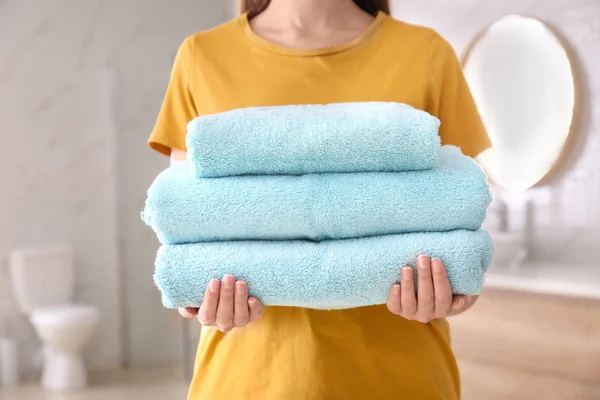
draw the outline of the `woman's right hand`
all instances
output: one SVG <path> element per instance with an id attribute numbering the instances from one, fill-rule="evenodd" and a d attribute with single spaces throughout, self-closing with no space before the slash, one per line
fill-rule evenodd
<path id="1" fill-rule="evenodd" d="M 200 322 L 203 326 L 212 326 L 216 327 L 223 332 L 227 332 L 231 330 L 235 327 L 242 327 L 262 316 L 264 311 L 262 304 L 254 297 L 248 297 L 248 287 L 246 282 L 240 280 L 236 281 L 232 275 L 226 275 L 221 282 L 215 279 L 211 280 L 205 292 L 204 298 L 200 308 L 180 308 L 178 313 L 185 318 L 190 318 L 197 317 Z"/>

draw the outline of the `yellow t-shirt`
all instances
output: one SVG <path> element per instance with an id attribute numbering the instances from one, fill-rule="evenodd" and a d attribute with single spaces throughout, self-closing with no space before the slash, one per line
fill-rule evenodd
<path id="1" fill-rule="evenodd" d="M 441 120 L 440 135 L 443 143 L 460 146 L 467 155 L 474 157 L 489 146 L 489 141 L 455 55 L 450 45 L 432 30 L 403 23 L 380 12 L 371 26 L 360 37 L 344 45 L 313 50 L 287 48 L 265 41 L 252 32 L 245 15 L 210 30 L 192 35 L 185 40 L 178 52 L 163 105 L 149 143 L 152 148 L 166 154 L 173 148 L 185 150 L 186 124 L 195 117 L 250 106 L 363 101 L 393 101 L 406 103 L 435 115 Z M 459 373 L 450 345 L 449 328 L 446 319 L 425 324 L 408 321 L 391 313 L 383 305 L 344 310 L 327 311 L 286 307 L 267 307 L 262 318 L 246 327 L 223 333 L 213 328 L 203 329 L 188 399 L 250 400 L 375 399 L 458 399 L 460 394 Z"/>

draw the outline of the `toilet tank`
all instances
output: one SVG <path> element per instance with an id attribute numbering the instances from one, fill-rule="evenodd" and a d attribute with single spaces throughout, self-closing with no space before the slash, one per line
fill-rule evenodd
<path id="1" fill-rule="evenodd" d="M 18 249 L 12 251 L 9 258 L 11 277 L 17 304 L 23 313 L 28 314 L 37 309 L 49 306 L 67 304 L 71 302 L 74 290 L 74 277 L 75 269 L 74 250 L 69 247 L 49 247 L 45 248 Z"/>

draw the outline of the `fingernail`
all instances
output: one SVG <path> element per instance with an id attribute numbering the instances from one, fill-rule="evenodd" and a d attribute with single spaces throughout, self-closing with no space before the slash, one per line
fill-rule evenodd
<path id="1" fill-rule="evenodd" d="M 246 284 L 244 281 L 239 281 L 237 282 L 236 283 L 236 291 L 238 295 L 243 295 L 245 294 L 245 290 Z"/>
<path id="2" fill-rule="evenodd" d="M 412 270 L 412 268 L 410 267 L 404 267 L 402 271 L 402 275 L 403 279 L 410 279 L 410 274 Z"/>
<path id="3" fill-rule="evenodd" d="M 219 281 L 215 279 L 212 279 L 209 284 L 209 291 L 212 293 L 217 293 L 219 288 Z"/>
<path id="4" fill-rule="evenodd" d="M 419 267 L 423 269 L 427 269 L 429 267 L 428 262 L 428 256 L 424 255 L 420 255 L 417 259 L 417 263 Z"/>
<path id="5" fill-rule="evenodd" d="M 462 309 L 465 304 L 465 299 L 461 297 L 457 302 L 453 308 L 456 310 L 458 310 Z"/>
<path id="6" fill-rule="evenodd" d="M 400 286 L 399 284 L 395 284 L 394 286 L 393 284 L 393 295 L 397 296 L 400 295 Z"/>
<path id="7" fill-rule="evenodd" d="M 250 307 L 254 308 L 258 306 L 258 300 L 257 300 L 253 298 L 248 301 Z"/>
<path id="8" fill-rule="evenodd" d="M 443 270 L 442 265 L 443 265 L 440 259 L 438 258 L 434 258 L 432 261 L 432 268 L 435 273 L 441 273 Z"/>
<path id="9" fill-rule="evenodd" d="M 223 284 L 226 289 L 232 289 L 234 285 L 234 280 L 233 276 L 229 275 L 225 275 L 222 280 Z"/>

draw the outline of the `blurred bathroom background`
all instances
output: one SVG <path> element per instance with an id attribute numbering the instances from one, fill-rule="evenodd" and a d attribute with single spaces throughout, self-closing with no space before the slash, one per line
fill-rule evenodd
<path id="1" fill-rule="evenodd" d="M 48 398 L 39 385 L 41 350 L 39 338 L 17 305 L 9 268 L 9 254 L 13 249 L 68 245 L 75 251 L 75 301 L 97 308 L 101 321 L 84 356 L 90 371 L 89 388 L 63 398 L 184 399 L 199 330 L 198 323 L 182 321 L 176 312 L 163 309 L 152 279 L 154 257 L 158 244 L 152 231 L 143 225 L 139 216 L 146 190 L 157 173 L 167 166 L 168 159 L 147 149 L 146 140 L 157 116 L 177 47 L 188 34 L 214 26 L 236 15 L 233 1 L 183 0 L 4 0 L 0 2 L 0 132 L 4 149 L 0 164 L 0 341 L 0 358 L 8 367 L 16 359 L 19 379 L 5 367 L 0 392 L 2 400 Z M 544 102 L 557 84 L 566 95 L 574 90 L 575 103 L 541 116 L 547 130 L 534 129 L 527 154 L 490 157 L 489 168 L 502 168 L 528 176 L 528 168 L 549 167 L 532 184 L 510 189 L 510 175 L 498 188 L 488 227 L 497 236 L 498 254 L 487 281 L 484 295 L 473 310 L 451 320 L 455 350 L 461 367 L 465 400 L 506 399 L 600 399 L 600 128 L 600 0 L 465 0 L 458 2 L 438 0 L 392 0 L 392 15 L 402 20 L 434 28 L 451 42 L 460 58 L 469 62 L 476 60 L 478 45 L 496 21 L 513 14 L 537 19 L 560 39 L 571 67 L 571 80 L 557 82 L 566 75 L 544 75 L 549 89 L 535 95 Z M 500 86 L 515 88 L 514 82 L 502 81 L 508 75 L 478 74 L 477 65 L 485 65 L 481 58 L 468 73 L 482 108 L 499 105 L 486 97 L 485 78 Z M 532 92 L 511 92 L 528 113 L 522 98 L 532 99 Z M 518 69 L 519 59 L 510 66 Z"/>

